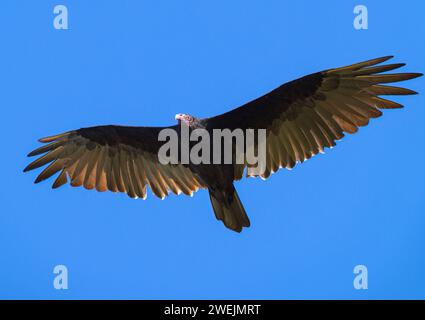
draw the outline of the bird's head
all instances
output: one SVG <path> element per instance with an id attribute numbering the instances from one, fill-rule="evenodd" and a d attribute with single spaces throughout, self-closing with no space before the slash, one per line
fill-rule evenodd
<path id="1" fill-rule="evenodd" d="M 195 119 L 193 116 L 186 114 L 180 113 L 175 115 L 175 119 L 178 120 L 179 124 L 181 121 L 190 127 L 193 123 L 194 123 Z"/>

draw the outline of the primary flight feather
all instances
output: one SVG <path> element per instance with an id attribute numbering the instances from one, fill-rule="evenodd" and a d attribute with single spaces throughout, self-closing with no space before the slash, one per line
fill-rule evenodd
<path id="1" fill-rule="evenodd" d="M 166 127 L 128 127 L 111 125 L 83 128 L 40 139 L 45 145 L 31 152 L 28 156 L 41 156 L 26 167 L 25 172 L 49 164 L 36 178 L 36 184 L 59 172 L 52 188 L 58 188 L 69 181 L 71 185 L 104 191 L 123 192 L 133 198 L 146 198 L 148 185 L 156 196 L 163 198 L 170 193 L 191 195 L 201 188 L 208 189 L 215 216 L 229 228 L 238 232 L 251 224 L 232 182 L 242 178 L 245 170 L 247 176 L 260 176 L 265 179 L 280 168 L 291 168 L 329 147 L 335 146 L 335 141 L 344 137 L 344 133 L 356 133 L 359 127 L 367 125 L 370 119 L 382 116 L 381 109 L 402 108 L 401 104 L 379 97 L 385 95 L 409 95 L 417 93 L 411 90 L 385 84 L 412 79 L 423 75 L 419 73 L 382 73 L 405 66 L 401 63 L 378 65 L 393 57 L 389 56 L 312 74 L 284 84 L 263 96 L 229 112 L 210 118 L 200 119 L 184 114 L 177 114 L 175 118 L 193 130 L 200 128 L 212 133 L 214 129 L 266 129 L 266 168 L 261 174 L 249 170 L 250 165 L 246 161 L 241 164 L 161 164 L 158 160 L 158 152 L 164 142 L 158 141 L 159 132 Z M 180 132 L 179 125 L 167 127 Z"/>

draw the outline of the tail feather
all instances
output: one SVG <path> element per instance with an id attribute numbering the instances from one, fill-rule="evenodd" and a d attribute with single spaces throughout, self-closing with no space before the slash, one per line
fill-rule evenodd
<path id="1" fill-rule="evenodd" d="M 224 225 L 228 228 L 237 232 L 241 232 L 243 227 L 250 227 L 250 222 L 248 217 L 237 193 L 234 187 L 231 192 L 227 192 L 223 190 L 218 190 L 214 191 L 210 190 L 210 198 L 215 215 L 217 219 L 223 221 Z"/>

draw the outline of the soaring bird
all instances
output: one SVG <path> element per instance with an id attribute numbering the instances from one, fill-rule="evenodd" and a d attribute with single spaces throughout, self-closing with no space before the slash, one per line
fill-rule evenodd
<path id="1" fill-rule="evenodd" d="M 31 152 L 28 156 L 43 155 L 25 167 L 24 172 L 49 164 L 36 178 L 35 183 L 40 182 L 59 172 L 52 188 L 58 188 L 70 181 L 71 186 L 82 186 L 99 191 L 123 192 L 132 198 L 146 198 L 148 185 L 155 196 L 163 198 L 170 193 L 191 195 L 199 189 L 208 189 L 211 202 L 216 218 L 222 221 L 227 228 L 238 232 L 251 224 L 233 184 L 235 180 L 239 180 L 244 176 L 260 176 L 265 179 L 282 167 L 289 169 L 322 151 L 326 147 L 331 148 L 347 133 L 353 134 L 362 126 L 366 126 L 371 118 L 376 118 L 382 115 L 381 109 L 394 109 L 404 107 L 398 103 L 379 97 L 383 95 L 410 95 L 418 92 L 403 88 L 384 84 L 412 79 L 423 75 L 419 73 L 384 73 L 406 65 L 402 63 L 379 65 L 393 57 L 388 56 L 362 62 L 347 66 L 314 73 L 284 84 L 270 92 L 233 110 L 217 116 L 201 119 L 185 114 L 176 114 L 178 124 L 170 127 L 135 127 L 108 125 L 83 128 L 40 139 L 44 145 Z M 162 164 L 158 158 L 158 153 L 164 142 L 159 141 L 158 136 L 162 129 L 174 129 L 181 136 L 181 124 L 187 125 L 190 131 L 200 127 L 211 133 L 216 129 L 266 129 L 266 169 L 259 173 L 249 169 L 250 163 L 210 164 L 178 163 Z"/>

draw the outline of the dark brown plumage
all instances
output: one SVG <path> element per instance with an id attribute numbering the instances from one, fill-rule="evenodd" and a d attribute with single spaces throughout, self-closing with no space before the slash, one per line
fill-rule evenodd
<path id="1" fill-rule="evenodd" d="M 326 147 L 331 147 L 347 133 L 355 133 L 359 127 L 367 125 L 370 119 L 382 116 L 381 109 L 401 108 L 401 104 L 379 97 L 383 95 L 408 95 L 417 93 L 411 90 L 382 84 L 412 79 L 423 75 L 418 73 L 402 73 L 388 74 L 384 73 L 401 67 L 405 64 L 377 65 L 392 57 L 383 57 L 340 68 L 327 70 L 309 75 L 287 83 L 265 95 L 227 113 L 206 119 L 189 118 L 191 128 L 204 128 L 210 132 L 214 129 L 267 129 L 267 168 L 260 176 L 265 179 L 280 168 L 291 168 L 320 152 Z M 241 179 L 246 168 L 246 176 L 257 176 L 247 163 L 226 165 L 187 164 L 163 165 L 159 163 L 157 155 L 162 143 L 158 141 L 158 133 L 165 128 L 155 127 L 100 126 L 75 130 L 39 140 L 47 144 L 31 152 L 29 156 L 43 155 L 27 166 L 24 172 L 49 164 L 39 175 L 35 182 L 40 182 L 59 172 L 52 188 L 58 188 L 70 180 L 71 186 L 82 186 L 99 191 L 125 192 L 132 198 L 146 198 L 147 185 L 157 197 L 163 198 L 170 192 L 189 195 L 202 188 L 208 188 L 212 205 L 217 219 L 222 220 L 226 227 L 239 232 L 251 224 L 233 185 L 234 180 Z M 178 125 L 169 128 L 180 130 Z M 184 120 L 186 115 L 179 115 Z"/>

